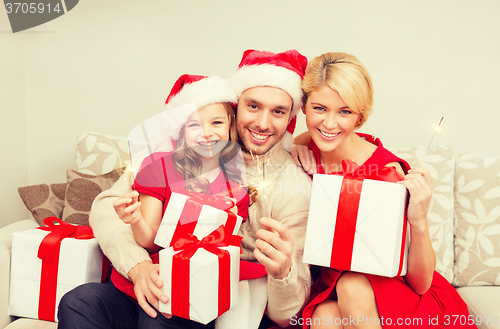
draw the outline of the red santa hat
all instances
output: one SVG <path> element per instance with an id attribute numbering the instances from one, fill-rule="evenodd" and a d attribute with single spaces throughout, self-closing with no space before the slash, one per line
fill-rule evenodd
<path id="1" fill-rule="evenodd" d="M 299 53 L 297 50 L 289 50 L 276 54 L 268 51 L 246 50 L 238 67 L 238 69 L 230 79 L 229 83 L 239 98 L 244 91 L 250 88 L 261 86 L 268 86 L 280 88 L 286 92 L 292 97 L 293 105 L 291 115 L 292 119 L 287 127 L 287 131 L 293 134 L 296 122 L 296 116 L 302 106 L 303 93 L 301 87 L 301 82 L 304 75 L 307 64 L 307 58 Z"/>
<path id="2" fill-rule="evenodd" d="M 205 106 L 214 103 L 223 102 L 236 103 L 237 99 L 235 93 L 230 87 L 227 80 L 216 76 L 209 77 L 197 75 L 184 74 L 178 78 L 166 100 L 164 108 L 168 112 L 166 113 L 165 128 L 171 138 L 177 140 L 179 139 L 179 133 L 182 127 L 187 121 L 191 114 Z"/>

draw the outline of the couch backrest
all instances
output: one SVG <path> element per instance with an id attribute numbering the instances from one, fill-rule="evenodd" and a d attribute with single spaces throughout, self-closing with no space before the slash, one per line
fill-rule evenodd
<path id="1" fill-rule="evenodd" d="M 455 158 L 453 150 L 448 146 L 436 146 L 432 147 L 428 150 L 423 146 L 417 147 L 404 147 L 391 149 L 392 152 L 409 162 L 412 168 L 420 166 L 429 170 L 432 178 L 433 190 L 433 194 L 428 215 L 428 221 L 431 241 L 436 254 L 436 270 L 446 278 L 451 283 L 454 279 L 454 273 L 453 269 L 454 263 L 454 186 Z"/>

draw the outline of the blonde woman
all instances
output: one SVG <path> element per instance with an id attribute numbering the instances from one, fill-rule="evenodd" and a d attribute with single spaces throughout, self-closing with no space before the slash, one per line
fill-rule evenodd
<path id="1" fill-rule="evenodd" d="M 343 53 L 326 53 L 309 62 L 303 81 L 303 88 L 306 104 L 303 110 L 306 116 L 307 132 L 296 138 L 296 147 L 292 154 L 297 164 L 303 163 L 309 173 L 343 175 L 342 160 L 351 160 L 360 166 L 356 171 L 362 175 L 380 167 L 394 167 L 401 175 L 401 182 L 409 191 L 410 197 L 407 213 L 411 238 L 406 275 L 391 278 L 321 267 L 321 275 L 312 288 L 311 298 L 303 313 L 303 328 L 373 328 L 404 327 L 433 328 L 454 327 L 452 316 L 468 316 L 467 306 L 449 282 L 434 270 L 436 261 L 428 229 L 427 214 L 432 192 L 431 179 L 428 171 L 422 168 L 411 169 L 407 162 L 385 149 L 378 138 L 354 131 L 362 126 L 372 112 L 373 102 L 373 88 L 370 75 L 362 63 L 354 56 Z M 429 322 L 431 318 L 437 320 L 437 325 Z"/>

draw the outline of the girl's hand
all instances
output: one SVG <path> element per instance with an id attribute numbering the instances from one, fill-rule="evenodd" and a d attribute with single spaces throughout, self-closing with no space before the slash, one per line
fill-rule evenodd
<path id="1" fill-rule="evenodd" d="M 409 204 L 407 213 L 408 215 L 408 220 L 411 226 L 423 228 L 427 228 L 427 214 L 432 194 L 432 185 L 430 173 L 427 169 L 419 167 L 410 170 L 403 181 L 399 182 L 405 186 L 409 190 L 410 196 Z"/>
<path id="2" fill-rule="evenodd" d="M 296 165 L 300 167 L 301 165 L 305 172 L 311 175 L 317 173 L 317 168 L 316 161 L 314 157 L 313 152 L 309 150 L 307 146 L 294 144 L 291 149 L 291 155 Z"/>
<path id="3" fill-rule="evenodd" d="M 115 211 L 123 222 L 127 224 L 134 224 L 138 222 L 143 219 L 143 217 L 140 208 L 141 204 L 138 200 L 139 194 L 137 191 L 132 191 L 121 198 L 113 202 L 113 204 Z"/>

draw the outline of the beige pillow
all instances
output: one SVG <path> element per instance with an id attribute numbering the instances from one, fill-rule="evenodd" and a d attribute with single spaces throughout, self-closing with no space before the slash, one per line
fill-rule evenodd
<path id="1" fill-rule="evenodd" d="M 112 172 L 111 171 L 125 167 L 130 161 L 130 157 L 128 151 L 128 142 L 126 137 L 122 137 L 110 136 L 97 133 L 83 133 L 78 136 L 77 140 L 76 161 L 77 171 L 84 174 L 94 175 L 100 175 Z"/>
<path id="2" fill-rule="evenodd" d="M 69 223 L 81 225 L 89 225 L 88 220 L 92 204 L 96 196 L 103 191 L 108 189 L 116 182 L 123 172 L 123 169 L 115 170 L 107 174 L 97 176 L 80 173 L 70 169 L 67 172 L 67 182 L 68 182 L 65 195 L 65 201 L 62 219 L 63 220 Z"/>
<path id="3" fill-rule="evenodd" d="M 41 226 L 44 226 L 43 220 L 47 217 L 54 217 L 61 218 L 65 202 L 65 194 L 67 183 L 61 183 L 59 184 L 49 184 L 51 185 L 44 184 L 22 187 L 18 188 L 18 192 L 25 205 L 32 214 L 32 215 Z"/>
<path id="4" fill-rule="evenodd" d="M 475 153 L 458 152 L 457 156 L 455 198 L 455 264 L 454 268 L 455 274 L 454 286 L 487 285 L 500 285 L 500 157 L 492 157 Z"/>
<path id="5" fill-rule="evenodd" d="M 454 245 L 453 216 L 453 192 L 454 186 L 453 175 L 455 164 L 455 160 L 453 151 L 450 147 L 444 146 L 436 146 L 432 147 L 428 150 L 423 146 L 418 147 L 394 148 L 390 150 L 398 156 L 406 160 L 412 168 L 420 166 L 429 170 L 432 178 L 433 190 L 433 195 L 428 215 L 429 230 L 432 244 L 436 254 L 436 271 L 443 275 L 450 283 L 453 282 Z"/>

